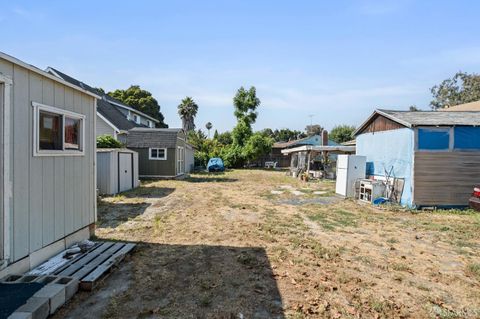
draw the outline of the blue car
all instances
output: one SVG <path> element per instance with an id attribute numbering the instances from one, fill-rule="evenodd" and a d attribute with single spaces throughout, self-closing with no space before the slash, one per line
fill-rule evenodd
<path id="1" fill-rule="evenodd" d="M 209 172 L 223 172 L 225 169 L 222 159 L 218 158 L 211 158 L 208 163 L 207 166 L 208 173 Z"/>

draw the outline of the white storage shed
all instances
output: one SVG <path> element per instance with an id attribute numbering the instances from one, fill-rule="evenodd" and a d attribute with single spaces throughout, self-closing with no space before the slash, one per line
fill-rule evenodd
<path id="1" fill-rule="evenodd" d="M 129 149 L 121 148 L 123 149 L 97 149 L 97 187 L 100 194 L 106 194 L 110 195 L 115 194 L 135 188 L 139 186 L 138 165 L 138 153 Z"/>

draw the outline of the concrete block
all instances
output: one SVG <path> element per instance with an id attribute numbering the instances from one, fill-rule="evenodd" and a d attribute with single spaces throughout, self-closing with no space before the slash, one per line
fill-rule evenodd
<path id="1" fill-rule="evenodd" d="M 16 275 L 10 274 L 12 275 L 8 275 L 2 278 L 1 281 L 3 283 L 12 283 L 18 280 L 24 276 L 20 275 Z"/>
<path id="2" fill-rule="evenodd" d="M 66 301 L 70 300 L 76 293 L 78 291 L 79 285 L 79 280 L 75 278 L 71 277 L 59 277 L 52 283 L 57 284 L 64 285 L 65 289 L 65 297 Z"/>
<path id="3" fill-rule="evenodd" d="M 34 275 L 25 275 L 15 281 L 17 283 L 28 283 L 36 281 L 40 276 Z"/>
<path id="4" fill-rule="evenodd" d="M 34 297 L 43 298 L 49 298 L 49 306 L 50 314 L 53 314 L 57 309 L 65 304 L 65 286 L 58 284 L 48 284 L 34 294 Z"/>
<path id="5" fill-rule="evenodd" d="M 52 283 L 60 278 L 61 277 L 56 276 L 48 275 L 44 276 L 41 276 L 36 279 L 35 278 L 35 282 L 40 283 L 47 285 L 47 284 Z"/>
<path id="6" fill-rule="evenodd" d="M 30 259 L 28 256 L 14 263 L 9 265 L 4 269 L 3 268 L 0 272 L 0 278 L 2 278 L 8 275 L 13 274 L 22 274 L 29 271 L 30 269 Z"/>
<path id="7" fill-rule="evenodd" d="M 34 319 L 45 319 L 49 316 L 50 312 L 49 299 L 47 298 L 35 297 L 35 296 L 28 299 L 27 303 L 22 306 L 16 310 L 16 312 L 23 313 L 23 312 L 27 313 L 31 313 L 31 318 Z"/>
<path id="8" fill-rule="evenodd" d="M 7 319 L 32 319 L 32 313 L 28 312 L 14 312 L 14 313 L 10 315 Z"/>

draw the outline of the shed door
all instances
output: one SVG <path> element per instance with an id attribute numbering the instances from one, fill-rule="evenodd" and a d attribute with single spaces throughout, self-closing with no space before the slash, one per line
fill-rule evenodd
<path id="1" fill-rule="evenodd" d="M 119 183 L 118 187 L 120 192 L 128 190 L 133 188 L 133 153 L 118 153 L 119 161 L 118 165 L 119 169 L 119 175 L 118 179 Z"/>

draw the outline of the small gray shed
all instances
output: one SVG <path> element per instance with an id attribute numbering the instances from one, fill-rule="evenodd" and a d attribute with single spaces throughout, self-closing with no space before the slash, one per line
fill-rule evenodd
<path id="1" fill-rule="evenodd" d="M 110 195 L 115 194 L 135 188 L 139 186 L 138 165 L 138 153 L 132 150 L 123 148 L 121 149 L 97 149 L 97 187 L 100 194 L 106 194 Z"/>

